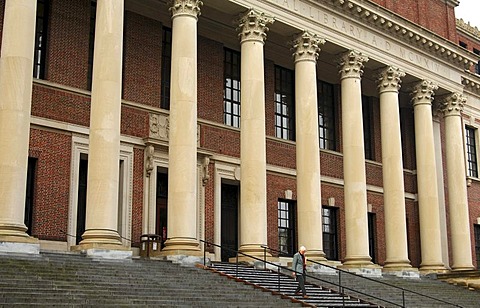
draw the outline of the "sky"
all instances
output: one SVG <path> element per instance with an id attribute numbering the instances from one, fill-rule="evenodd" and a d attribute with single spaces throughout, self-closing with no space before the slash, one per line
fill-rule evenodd
<path id="1" fill-rule="evenodd" d="M 461 18 L 466 22 L 470 22 L 471 26 L 476 26 L 479 30 L 480 28 L 480 1 L 478 0 L 460 0 L 460 4 L 459 6 L 455 8 L 455 14 L 456 18 Z"/>

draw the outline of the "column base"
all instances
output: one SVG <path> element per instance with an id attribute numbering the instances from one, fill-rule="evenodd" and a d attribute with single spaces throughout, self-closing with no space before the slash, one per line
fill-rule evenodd
<path id="1" fill-rule="evenodd" d="M 388 267 L 384 266 L 382 270 L 383 274 L 391 276 L 394 276 L 402 278 L 420 278 L 420 274 L 418 269 L 414 268 L 409 265 L 410 266 L 394 266 L 396 267 L 390 266 Z"/>
<path id="2" fill-rule="evenodd" d="M 317 273 L 327 275 L 333 275 L 337 274 L 336 268 L 338 264 L 335 264 L 323 258 L 325 260 L 313 260 L 322 264 L 318 264 L 309 262 L 309 260 L 312 260 L 312 258 L 307 258 L 307 273 Z M 328 268 L 327 266 L 323 265 L 328 265 Z"/>
<path id="3" fill-rule="evenodd" d="M 318 262 L 327 262 L 327 260 L 325 257 L 325 253 L 321 250 L 307 250 L 306 253 L 307 261 L 310 260 L 312 260 Z"/>
<path id="4" fill-rule="evenodd" d="M 362 276 L 371 277 L 382 277 L 382 267 L 376 264 L 373 264 L 370 257 L 362 258 L 352 259 L 345 261 L 343 265 L 337 267 L 340 269 L 350 271 Z"/>
<path id="5" fill-rule="evenodd" d="M 71 251 L 78 251 L 85 254 L 88 257 L 104 259 L 123 260 L 132 258 L 133 254 L 132 250 L 128 247 L 116 244 L 92 243 L 83 243 L 83 240 L 79 245 L 71 247 Z"/>
<path id="6" fill-rule="evenodd" d="M 123 247 L 122 244 L 121 239 L 117 231 L 113 230 L 105 229 L 87 229 L 82 236 L 82 240 L 78 246 L 85 246 L 98 244 L 105 245 L 117 245 Z"/>
<path id="7" fill-rule="evenodd" d="M 448 272 L 448 270 L 441 262 L 440 264 L 436 264 L 422 265 L 421 263 L 419 270 L 421 275 L 435 274 L 440 273 L 444 273 Z"/>
<path id="8" fill-rule="evenodd" d="M 458 272 L 464 271 L 475 270 L 475 267 L 471 266 L 454 266 L 456 265 L 452 266 L 452 267 L 451 271 Z"/>
<path id="9" fill-rule="evenodd" d="M 183 256 L 204 256 L 200 248 L 198 240 L 193 238 L 169 238 L 165 243 L 165 248 L 162 249 L 160 256 L 176 256 L 174 255 Z"/>
<path id="10" fill-rule="evenodd" d="M 0 253 L 9 253 L 30 254 L 40 254 L 40 241 L 36 238 L 28 236 L 25 232 L 25 236 L 0 235 Z"/>

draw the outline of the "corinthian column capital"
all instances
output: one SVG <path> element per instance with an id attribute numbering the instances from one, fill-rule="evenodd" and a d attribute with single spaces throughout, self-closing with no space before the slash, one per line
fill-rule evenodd
<path id="1" fill-rule="evenodd" d="M 364 63 L 368 62 L 369 58 L 360 52 L 354 50 L 350 50 L 342 55 L 338 61 L 340 70 L 341 79 L 348 78 L 359 78 L 362 76 L 363 72 Z"/>
<path id="2" fill-rule="evenodd" d="M 315 34 L 309 31 L 305 31 L 300 34 L 292 41 L 294 62 L 303 61 L 309 61 L 316 62 L 319 54 L 320 49 L 320 45 L 322 45 L 325 43 L 325 39 L 321 38 Z"/>
<path id="3" fill-rule="evenodd" d="M 442 101 L 441 110 L 445 116 L 443 117 L 452 116 L 460 116 L 466 102 L 466 98 L 463 94 L 455 92 L 447 96 L 443 102 Z"/>
<path id="4" fill-rule="evenodd" d="M 381 70 L 378 75 L 377 81 L 377 85 L 380 93 L 387 92 L 394 92 L 398 93 L 399 89 L 400 89 L 402 80 L 400 79 L 405 76 L 405 72 L 398 68 L 393 66 L 390 66 Z"/>
<path id="5" fill-rule="evenodd" d="M 199 0 L 170 0 L 169 2 L 170 6 L 169 10 L 170 10 L 172 14 L 172 18 L 176 17 L 180 15 L 185 15 L 192 16 L 196 18 L 201 15 L 200 8 L 203 4 L 203 2 Z"/>
<path id="6" fill-rule="evenodd" d="M 435 83 L 431 81 L 427 80 L 423 80 L 413 86 L 411 94 L 412 98 L 411 100 L 414 106 L 423 104 L 427 104 L 431 105 L 434 98 L 434 92 L 438 89 L 438 85 Z"/>
<path id="7" fill-rule="evenodd" d="M 274 18 L 256 10 L 252 9 L 242 14 L 238 20 L 239 26 L 237 29 L 239 38 L 241 43 L 251 40 L 254 41 L 258 41 L 263 43 L 266 39 L 266 34 L 269 30 L 268 25 L 274 23 Z"/>

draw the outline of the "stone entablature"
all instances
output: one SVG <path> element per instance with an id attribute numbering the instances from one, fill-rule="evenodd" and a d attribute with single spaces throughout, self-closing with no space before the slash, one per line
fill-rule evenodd
<path id="1" fill-rule="evenodd" d="M 454 65 L 467 69 L 477 62 L 475 55 L 471 54 L 454 43 L 447 40 L 426 29 L 422 28 L 402 17 L 383 10 L 372 4 L 356 0 L 332 0 L 330 4 L 322 4 L 309 0 L 266 0 L 261 2 L 254 1 L 257 6 L 261 6 L 263 10 L 268 10 L 275 15 L 275 19 L 290 25 L 295 25 L 302 29 L 309 25 L 308 30 L 316 31 L 319 24 L 323 30 L 320 34 L 336 44 L 344 45 L 342 41 L 334 42 L 327 30 L 332 30 L 340 35 L 355 39 L 355 41 L 348 40 L 350 48 L 362 49 L 352 44 L 356 41 L 361 41 L 370 48 L 378 49 L 382 52 L 392 53 L 399 58 L 408 62 L 422 66 L 445 77 L 452 68 L 447 68 L 441 61 L 435 60 L 435 57 L 444 59 Z M 238 2 L 248 7 L 253 4 L 251 0 L 238 0 Z M 460 81 L 458 77 L 451 75 L 447 79 Z M 362 26 L 372 26 L 383 33 Z M 343 16 L 338 14 L 338 9 L 342 10 Z M 441 68 L 435 69 L 436 65 Z M 373 54 L 368 56 L 373 58 Z M 357 22 L 361 21 L 362 25 Z"/>
<path id="2" fill-rule="evenodd" d="M 456 19 L 456 22 L 457 28 L 462 30 L 475 38 L 475 39 L 480 40 L 480 30 L 475 26 L 473 26 L 469 23 L 471 22 L 466 22 L 462 19 Z"/>
<path id="3" fill-rule="evenodd" d="M 472 79 L 474 78 L 469 78 L 462 76 L 462 83 L 465 87 L 465 89 L 477 94 L 480 95 L 480 81 L 478 81 L 478 77 L 476 78 L 477 80 Z M 474 77 L 473 75 L 472 77 Z"/>

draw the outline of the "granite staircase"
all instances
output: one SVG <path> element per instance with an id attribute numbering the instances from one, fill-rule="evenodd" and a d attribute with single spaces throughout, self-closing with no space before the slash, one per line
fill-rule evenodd
<path id="1" fill-rule="evenodd" d="M 301 305 L 244 284 L 240 284 L 195 267 L 183 267 L 167 261 L 137 259 L 120 261 L 91 259 L 78 254 L 64 254 L 42 253 L 36 256 L 0 254 L 0 307 L 53 307 L 58 306 L 73 307 L 233 307 L 300 307 Z"/>
<path id="2" fill-rule="evenodd" d="M 304 298 L 300 295 L 293 294 L 298 284 L 292 276 L 274 271 L 261 269 L 257 269 L 252 266 L 241 264 L 214 262 L 208 267 L 213 271 L 233 279 L 256 287 L 265 291 L 271 292 L 273 294 L 278 294 L 285 298 L 300 302 L 305 306 L 316 307 L 359 307 L 363 308 L 376 307 L 379 306 L 350 296 L 341 294 L 329 288 L 320 286 L 307 280 L 306 287 L 308 298 Z"/>

